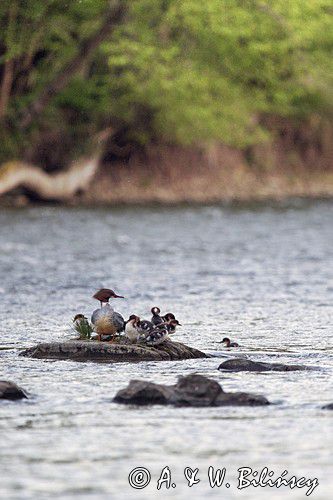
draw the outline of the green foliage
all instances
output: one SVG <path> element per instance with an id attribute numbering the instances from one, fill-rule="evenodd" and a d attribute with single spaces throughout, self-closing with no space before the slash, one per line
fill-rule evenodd
<path id="1" fill-rule="evenodd" d="M 47 86 L 76 55 L 84 42 L 99 29 L 109 9 L 116 1 L 100 0 L 2 0 L 0 4 L 0 139 L 2 144 L 0 159 L 30 154 L 50 132 L 59 137 L 67 135 L 71 146 L 64 151 L 64 160 L 83 151 L 89 143 L 86 138 L 110 123 L 116 130 L 126 129 L 129 137 L 142 144 L 155 139 L 187 144 L 201 144 L 216 140 L 241 147 L 263 140 L 268 134 L 259 124 L 261 115 L 272 115 L 305 118 L 313 114 L 326 114 L 332 111 L 333 59 L 332 3 L 328 0 L 208 0 L 134 0 L 128 3 L 128 13 L 126 17 L 70 80 L 64 89 L 55 94 L 46 107 L 27 128 L 20 128 L 22 117 Z M 11 85 L 6 91 L 6 73 Z"/>
<path id="2" fill-rule="evenodd" d="M 74 322 L 73 327 L 74 331 L 78 333 L 79 335 L 79 339 L 82 340 L 90 340 L 92 334 L 94 330 L 93 327 L 86 318 L 81 319 L 83 320 L 78 320 Z"/>
<path id="3" fill-rule="evenodd" d="M 232 145 L 243 146 L 261 139 L 265 134 L 255 122 L 258 115 L 272 113 L 284 116 L 304 116 L 313 112 L 323 112 L 331 96 L 333 72 L 332 60 L 333 36 L 329 27 L 332 22 L 332 10 L 327 0 L 315 0 L 304 5 L 304 0 L 293 0 L 286 5 L 285 1 L 235 0 L 212 0 L 205 2 L 194 0 L 172 1 L 142 0 L 133 4 L 131 22 L 118 31 L 118 38 L 109 45 L 111 71 L 120 74 L 121 109 L 125 120 L 133 110 L 133 103 L 141 103 L 154 109 L 154 130 L 168 140 L 188 143 L 217 139 Z"/>

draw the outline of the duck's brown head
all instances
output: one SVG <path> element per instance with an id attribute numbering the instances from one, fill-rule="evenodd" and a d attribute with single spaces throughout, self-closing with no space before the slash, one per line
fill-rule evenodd
<path id="1" fill-rule="evenodd" d="M 224 343 L 227 347 L 230 346 L 231 341 L 230 340 L 229 338 L 225 337 L 224 339 L 223 337 L 222 343 Z"/>
<path id="2" fill-rule="evenodd" d="M 116 294 L 113 290 L 109 289 L 103 289 L 105 288 L 101 289 L 94 294 L 93 297 L 94 298 L 99 301 L 104 303 L 109 301 L 110 298 L 123 298 L 125 297 Z"/>

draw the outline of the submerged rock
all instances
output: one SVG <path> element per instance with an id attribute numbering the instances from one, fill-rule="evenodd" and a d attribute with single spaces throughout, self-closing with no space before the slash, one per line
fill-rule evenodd
<path id="1" fill-rule="evenodd" d="M 19 355 L 40 359 L 50 359 L 84 361 L 113 362 L 128 362 L 149 361 L 178 360 L 196 358 L 204 358 L 208 356 L 205 353 L 181 343 L 168 340 L 162 344 L 155 346 L 150 346 L 135 344 L 128 344 L 109 342 L 73 340 L 62 342 L 41 343 L 34 347 L 22 351 Z"/>
<path id="2" fill-rule="evenodd" d="M 284 372 L 295 371 L 310 370 L 315 368 L 302 365 L 288 365 L 280 363 L 270 363 L 253 361 L 248 359 L 242 358 L 235 358 L 233 359 L 229 359 L 221 363 L 218 368 L 219 370 L 232 371 L 232 372 L 247 371 L 263 372 L 268 371 L 279 371 Z"/>
<path id="3" fill-rule="evenodd" d="M 166 385 L 153 383 L 140 380 L 132 380 L 125 389 L 120 390 L 114 398 L 114 402 L 125 404 L 137 404 L 144 405 L 159 404 L 179 406 L 205 407 L 228 406 L 258 406 L 270 404 L 268 400 L 263 396 L 241 392 L 229 393 L 224 392 L 222 388 L 216 381 L 197 374 L 192 374 L 187 376 L 179 378 L 178 382 L 174 385 Z"/>
<path id="4" fill-rule="evenodd" d="M 14 383 L 9 381 L 4 381 L 0 380 L 0 399 L 16 400 L 21 399 L 27 398 L 27 396 L 23 390 Z"/>

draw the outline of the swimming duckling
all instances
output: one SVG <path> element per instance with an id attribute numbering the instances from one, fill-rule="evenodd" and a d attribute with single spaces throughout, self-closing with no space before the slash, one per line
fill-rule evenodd
<path id="1" fill-rule="evenodd" d="M 239 347 L 239 344 L 236 342 L 230 342 L 232 341 L 228 338 L 227 337 L 223 338 L 222 342 L 225 346 L 229 348 L 230 347 Z"/>
<path id="2" fill-rule="evenodd" d="M 137 341 L 139 334 L 137 325 L 140 320 L 140 318 L 139 317 L 135 315 L 131 315 L 125 324 L 125 336 L 133 343 Z"/>
<path id="3" fill-rule="evenodd" d="M 120 313 L 114 311 L 108 302 L 106 305 L 94 311 L 91 318 L 91 322 L 94 324 L 94 328 L 98 336 L 98 339 L 101 340 L 104 335 L 110 335 L 114 336 L 124 330 L 125 324 L 124 319 Z"/>
<path id="4" fill-rule="evenodd" d="M 160 308 L 155 306 L 151 310 L 152 315 L 151 322 L 155 325 L 161 324 L 163 322 L 163 318 L 160 315 Z"/>
<path id="5" fill-rule="evenodd" d="M 124 298 L 123 296 L 117 295 L 114 291 L 110 289 L 106 289 L 102 288 L 93 295 L 93 299 L 94 298 L 100 301 L 101 308 L 103 305 L 103 303 L 109 303 L 110 298 Z"/>

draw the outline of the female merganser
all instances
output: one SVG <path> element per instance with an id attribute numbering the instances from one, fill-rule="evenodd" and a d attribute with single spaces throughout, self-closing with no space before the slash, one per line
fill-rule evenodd
<path id="1" fill-rule="evenodd" d="M 124 318 L 117 311 L 116 313 L 108 302 L 106 305 L 94 311 L 91 318 L 91 322 L 94 324 L 94 328 L 98 336 L 98 339 L 101 340 L 103 335 L 110 335 L 114 336 L 124 330 L 125 324 Z"/>
<path id="2" fill-rule="evenodd" d="M 133 343 L 137 341 L 138 339 L 139 334 L 137 325 L 140 320 L 140 318 L 139 317 L 135 315 L 131 315 L 125 324 L 125 336 Z"/>
<path id="3" fill-rule="evenodd" d="M 160 315 L 160 308 L 155 306 L 151 310 L 152 315 L 151 322 L 155 325 L 161 324 L 163 322 L 163 318 Z"/>
<path id="4" fill-rule="evenodd" d="M 125 298 L 122 296 L 120 296 L 116 294 L 113 290 L 109 289 L 103 289 L 105 288 L 101 289 L 94 294 L 93 297 L 94 298 L 100 301 L 101 306 L 102 308 L 103 303 L 108 303 L 111 297 L 112 298 Z"/>
<path id="5" fill-rule="evenodd" d="M 236 342 L 231 342 L 231 340 L 229 338 L 225 337 L 224 339 L 223 337 L 222 343 L 226 345 L 225 346 L 229 348 L 230 347 L 239 347 L 239 344 Z"/>

